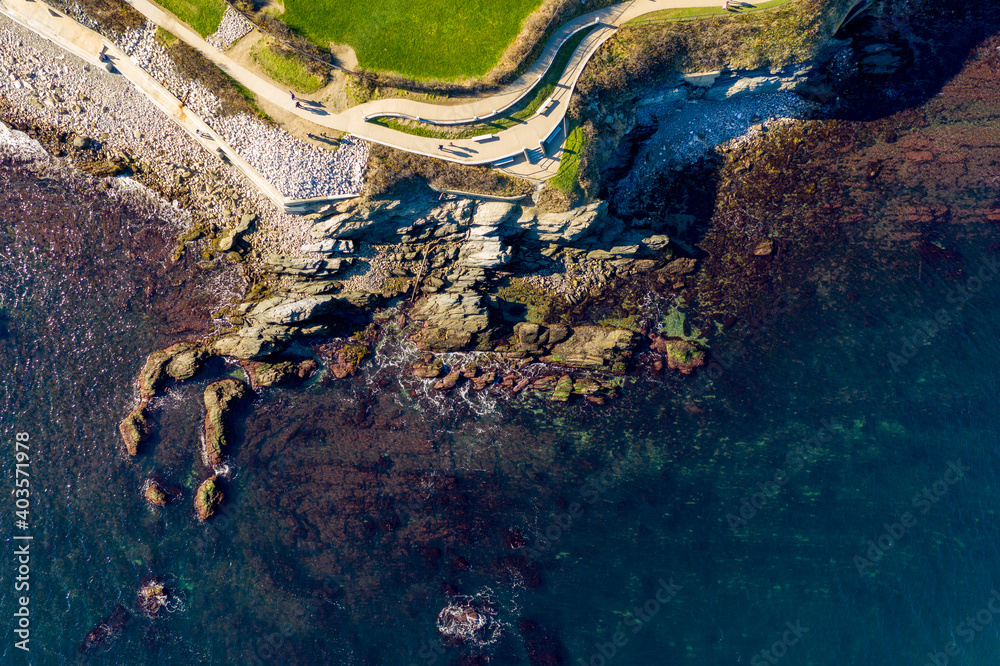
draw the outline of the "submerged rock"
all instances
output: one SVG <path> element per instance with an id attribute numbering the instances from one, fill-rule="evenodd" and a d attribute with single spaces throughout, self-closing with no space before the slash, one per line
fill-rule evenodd
<path id="1" fill-rule="evenodd" d="M 223 494 L 217 482 L 217 476 L 212 476 L 204 481 L 197 490 L 195 496 L 195 505 L 198 515 L 201 520 L 206 520 L 212 516 L 220 504 L 223 498 Z"/>
<path id="2" fill-rule="evenodd" d="M 667 364 L 670 369 L 678 371 L 685 375 L 690 374 L 697 368 L 706 365 L 706 353 L 696 344 L 685 340 L 671 339 L 655 334 L 650 334 L 650 349 L 667 356 Z"/>
<path id="3" fill-rule="evenodd" d="M 138 604 L 141 611 L 148 617 L 154 617 L 168 604 L 168 592 L 165 586 L 161 580 L 154 577 L 144 579 L 138 592 Z"/>
<path id="4" fill-rule="evenodd" d="M 95 648 L 103 647 L 113 640 L 118 633 L 130 622 L 131 616 L 127 609 L 121 604 L 116 604 L 112 612 L 98 623 L 85 637 L 79 648 L 79 652 L 86 653 Z"/>
<path id="5" fill-rule="evenodd" d="M 246 385 L 235 379 L 225 379 L 211 384 L 205 389 L 204 396 L 206 411 L 204 423 L 204 459 L 207 465 L 214 467 L 222 463 L 223 451 L 228 442 L 228 435 L 227 416 L 234 403 L 243 398 L 247 392 Z"/>

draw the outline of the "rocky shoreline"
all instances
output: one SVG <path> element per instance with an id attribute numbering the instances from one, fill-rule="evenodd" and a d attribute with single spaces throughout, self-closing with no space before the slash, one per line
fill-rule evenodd
<path id="1" fill-rule="evenodd" d="M 121 77 L 83 65 L 16 25 L 0 39 L 0 97 L 6 122 L 28 131 L 57 159 L 64 159 L 98 177 L 128 175 L 190 214 L 171 261 L 196 261 L 205 271 L 233 262 L 241 267 L 248 286 L 243 298 L 213 314 L 218 330 L 206 339 L 180 343 L 150 355 L 137 381 L 137 402 L 119 427 L 127 452 L 137 456 L 152 426 L 147 407 L 167 382 L 191 380 L 210 356 L 239 360 L 253 390 L 307 377 L 320 363 L 322 382 L 349 378 L 387 335 L 409 348 L 408 374 L 443 393 L 468 383 L 471 389 L 508 397 L 529 389 L 557 403 L 579 398 L 595 405 L 619 394 L 622 375 L 635 369 L 691 375 L 709 362 L 709 337 L 720 323 L 700 316 L 690 307 L 700 274 L 692 245 L 671 240 L 686 214 L 658 217 L 634 215 L 619 195 L 614 207 L 598 200 L 563 211 L 525 200 L 509 202 L 440 194 L 415 181 L 404 182 L 385 194 L 328 205 L 318 213 L 297 217 L 278 212 L 233 169 L 217 160 L 159 113 Z M 805 85 L 807 69 L 742 76 L 701 76 L 654 95 L 642 107 L 648 122 L 674 126 L 670 113 L 687 113 L 689 132 L 650 143 L 625 183 L 629 188 L 711 153 L 719 144 L 750 141 L 783 124 L 777 117 L 811 112 L 815 107 L 788 91 Z M 167 83 L 179 87 L 147 25 L 126 45 Z M 209 412 L 206 419 L 203 457 L 215 475 L 222 470 L 225 422 Z M 209 93 L 196 87 L 191 107 L 211 116 L 215 111 Z M 765 261 L 774 244 L 759 237 L 745 251 Z M 717 104 L 700 122 L 711 130 L 699 135 L 697 104 Z M 448 353 L 476 351 L 475 361 L 454 362 Z M 734 103 L 736 122 L 716 123 Z M 664 148 L 672 141 L 681 147 L 671 153 Z"/>

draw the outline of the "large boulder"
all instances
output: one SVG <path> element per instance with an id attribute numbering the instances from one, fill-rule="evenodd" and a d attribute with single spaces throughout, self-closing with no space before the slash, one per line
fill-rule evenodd
<path id="1" fill-rule="evenodd" d="M 160 350 L 149 354 L 137 381 L 137 388 L 141 400 L 148 400 L 155 396 L 167 378 L 166 365 L 171 359 L 171 354 L 164 350 Z"/>
<path id="2" fill-rule="evenodd" d="M 129 454 L 134 456 L 138 454 L 138 446 L 145 441 L 148 436 L 148 430 L 149 426 L 146 413 L 148 401 L 143 399 L 125 418 L 119 425 L 119 430 L 123 441 Z"/>
<path id="3" fill-rule="evenodd" d="M 223 499 L 223 494 L 217 482 L 217 477 L 213 475 L 202 483 L 197 490 L 195 496 L 195 506 L 198 515 L 201 520 L 206 520 L 214 514 Z"/>
<path id="4" fill-rule="evenodd" d="M 495 268 L 507 264 L 512 258 L 511 247 L 505 245 L 498 239 L 477 237 L 464 243 L 459 252 L 458 265 L 473 268 Z"/>
<path id="5" fill-rule="evenodd" d="M 549 242 L 561 244 L 571 244 L 588 235 L 599 233 L 607 217 L 608 203 L 602 200 L 588 205 L 557 213 L 541 213 L 536 209 L 527 209 L 517 222 L 518 226 L 534 235 L 539 242 Z"/>
<path id="6" fill-rule="evenodd" d="M 413 320 L 425 322 L 424 327 L 410 338 L 421 350 L 435 352 L 447 352 L 468 348 L 473 342 L 476 335 L 487 330 L 489 326 L 489 315 L 480 295 L 473 293 L 437 293 L 424 297 L 411 312 Z"/>
<path id="7" fill-rule="evenodd" d="M 286 297 L 275 297 L 267 299 L 257 304 L 248 314 L 248 318 L 255 323 L 265 325 L 277 325 L 300 324 L 327 313 L 340 301 L 332 295 L 303 296 L 293 295 Z"/>
<path id="8" fill-rule="evenodd" d="M 213 348 L 216 354 L 247 360 L 263 358 L 284 350 L 294 337 L 295 329 L 286 326 L 268 325 L 261 324 L 244 327 L 234 333 L 221 338 L 213 343 Z"/>
<path id="9" fill-rule="evenodd" d="M 542 361 L 586 369 L 601 369 L 621 372 L 625 370 L 633 352 L 637 339 L 637 334 L 628 330 L 589 325 L 576 327 L 568 339 L 552 346 L 550 355 L 541 358 Z"/>
<path id="10" fill-rule="evenodd" d="M 650 334 L 650 350 L 666 355 L 668 368 L 686 375 L 693 373 L 696 369 L 706 364 L 706 353 L 696 344 L 686 340 L 669 338 L 655 334 Z"/>
<path id="11" fill-rule="evenodd" d="M 204 398 L 206 411 L 204 422 L 204 451 L 203 456 L 206 464 L 214 468 L 222 463 L 224 450 L 228 443 L 228 415 L 233 405 L 247 394 L 246 384 L 238 380 L 230 378 L 214 382 L 205 389 Z"/>
<path id="12" fill-rule="evenodd" d="M 246 361 L 240 364 L 247 373 L 252 388 L 269 387 L 285 384 L 306 379 L 317 369 L 318 365 L 313 359 L 307 359 L 300 362 L 284 361 L 273 363 L 257 361 Z"/>
<path id="13" fill-rule="evenodd" d="M 170 355 L 170 359 L 165 368 L 166 374 L 176 380 L 180 381 L 192 378 L 201 368 L 204 362 L 209 356 L 209 352 L 201 343 L 177 343 L 164 351 Z"/>
<path id="14" fill-rule="evenodd" d="M 426 296 L 418 302 L 411 312 L 411 318 L 417 321 L 424 321 L 430 326 L 465 333 L 478 333 L 487 329 L 489 325 L 488 312 L 479 293 L 439 293 Z"/>

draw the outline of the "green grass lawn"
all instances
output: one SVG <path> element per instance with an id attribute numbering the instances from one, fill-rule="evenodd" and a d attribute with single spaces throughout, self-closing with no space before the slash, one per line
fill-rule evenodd
<path id="1" fill-rule="evenodd" d="M 309 71 L 298 55 L 284 51 L 268 39 L 262 39 L 252 49 L 251 56 L 264 70 L 271 79 L 290 87 L 294 90 L 306 94 L 312 93 L 323 87 L 326 83 L 325 78 Z"/>
<path id="2" fill-rule="evenodd" d="M 628 25 L 636 25 L 671 21 L 686 20 L 725 15 L 733 16 L 771 9 L 789 2 L 789 0 L 769 0 L 762 2 L 746 2 L 742 5 L 733 3 L 734 10 L 723 10 L 720 2 L 718 7 L 697 7 L 678 9 L 667 9 L 654 12 L 638 17 L 628 22 Z"/>
<path id="3" fill-rule="evenodd" d="M 542 0 L 286 0 L 282 21 L 324 49 L 330 43 L 347 44 L 355 49 L 360 67 L 375 71 L 390 71 L 418 79 L 452 79 L 481 76 L 495 66 L 505 49 L 516 37 L 525 18 L 540 6 Z"/>
<path id="4" fill-rule="evenodd" d="M 581 126 L 577 126 L 569 132 L 557 174 L 548 181 L 549 185 L 570 194 L 575 193 L 579 187 L 579 172 L 581 156 L 585 150 L 586 136 Z"/>
<path id="5" fill-rule="evenodd" d="M 182 21 L 191 27 L 203 37 L 210 35 L 216 31 L 227 6 L 223 0 L 155 0 L 161 7 L 174 14 Z"/>

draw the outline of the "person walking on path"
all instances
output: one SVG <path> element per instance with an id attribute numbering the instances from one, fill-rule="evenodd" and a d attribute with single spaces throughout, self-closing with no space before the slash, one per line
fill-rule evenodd
<path id="1" fill-rule="evenodd" d="M 300 108 L 301 106 L 299 101 L 295 101 L 295 108 Z"/>
<path id="2" fill-rule="evenodd" d="M 296 100 L 294 92 L 290 91 L 289 91 L 291 98 L 292 102 Z M 728 5 L 728 1 L 727 3 L 727 7 Z"/>

